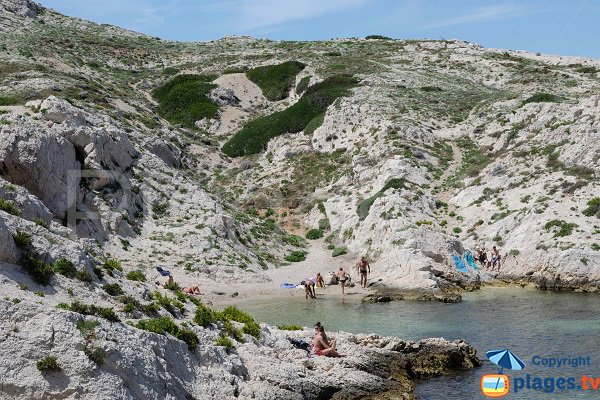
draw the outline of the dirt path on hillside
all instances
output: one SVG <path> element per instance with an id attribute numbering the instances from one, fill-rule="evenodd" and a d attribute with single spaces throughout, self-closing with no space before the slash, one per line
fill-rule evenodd
<path id="1" fill-rule="evenodd" d="M 456 172 L 462 163 L 462 151 L 454 142 L 450 142 L 452 149 L 453 153 L 453 157 L 448 166 L 442 175 L 439 180 L 442 184 L 451 176 Z M 436 198 L 447 203 L 452 196 L 457 188 L 449 187 L 443 191 L 437 194 Z"/>

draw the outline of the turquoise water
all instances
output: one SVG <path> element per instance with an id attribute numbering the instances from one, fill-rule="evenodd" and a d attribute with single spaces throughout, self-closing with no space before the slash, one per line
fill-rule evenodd
<path id="1" fill-rule="evenodd" d="M 523 371 L 503 371 L 510 379 L 510 393 L 503 399 L 600 399 L 600 391 L 556 389 L 557 378 L 574 378 L 574 386 L 580 386 L 582 375 L 600 378 L 600 296 L 596 295 L 565 293 L 561 294 L 513 288 L 487 288 L 477 292 L 464 294 L 462 303 L 450 304 L 411 301 L 371 304 L 360 303 L 358 294 L 341 299 L 335 288 L 325 290 L 325 295 L 314 301 L 296 297 L 240 303 L 240 307 L 255 316 L 258 320 L 272 324 L 296 324 L 310 327 L 318 320 L 330 331 L 340 330 L 357 333 L 375 333 L 413 340 L 430 337 L 443 337 L 449 340 L 465 339 L 475 347 L 484 366 L 475 370 L 429 380 L 419 385 L 416 394 L 422 400 L 450 399 L 454 400 L 485 399 L 479 388 L 481 375 L 498 373 L 498 368 L 485 359 L 485 351 L 508 348 L 527 364 Z M 590 357 L 591 365 L 555 368 L 532 364 L 534 355 L 541 358 Z M 514 392 L 515 383 L 521 378 L 524 385 L 528 373 L 532 386 L 535 378 L 543 378 L 546 391 L 527 389 Z M 550 392 L 553 383 L 545 378 L 554 378 L 554 390 Z"/>

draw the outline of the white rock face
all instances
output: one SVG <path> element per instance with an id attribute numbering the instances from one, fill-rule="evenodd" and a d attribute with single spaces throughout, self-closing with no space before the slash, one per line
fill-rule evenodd
<path id="1" fill-rule="evenodd" d="M 0 261 L 5 263 L 12 264 L 17 263 L 19 256 L 19 252 L 13 239 L 12 234 L 6 225 L 0 217 Z"/>

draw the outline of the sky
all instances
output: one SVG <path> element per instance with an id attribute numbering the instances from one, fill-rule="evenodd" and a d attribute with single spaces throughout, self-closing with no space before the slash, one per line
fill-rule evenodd
<path id="1" fill-rule="evenodd" d="M 600 0 L 525 0 L 517 1 L 464 0 L 186 0 L 36 0 L 43 5 L 67 15 L 119 26 L 165 39 L 184 41 L 207 41 L 230 35 L 246 35 L 277 40 L 324 40 L 334 38 L 362 37 L 375 34 L 401 39 L 460 39 L 476 43 L 487 47 L 538 52 L 545 54 L 571 55 L 600 58 Z"/>

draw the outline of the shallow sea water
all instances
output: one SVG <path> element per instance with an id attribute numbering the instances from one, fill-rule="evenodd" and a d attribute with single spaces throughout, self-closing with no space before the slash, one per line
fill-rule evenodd
<path id="1" fill-rule="evenodd" d="M 374 333 L 414 340 L 431 337 L 443 337 L 449 340 L 465 339 L 475 347 L 484 364 L 481 368 L 428 380 L 418 386 L 416 393 L 421 400 L 454 400 L 485 399 L 480 389 L 481 375 L 498 373 L 498 367 L 486 360 L 485 351 L 508 348 L 525 362 L 526 366 L 522 371 L 503 370 L 510 380 L 510 390 L 504 399 L 600 399 L 600 390 L 561 390 L 556 387 L 558 378 L 574 378 L 576 386 L 581 386 L 583 375 L 600 378 L 600 296 L 591 294 L 555 293 L 515 288 L 486 288 L 476 292 L 463 294 L 463 302 L 455 304 L 412 301 L 370 304 L 360 302 L 360 294 L 350 289 L 351 294 L 342 299 L 336 286 L 320 291 L 319 300 L 309 300 L 284 297 L 273 300 L 258 300 L 240 303 L 239 307 L 249 312 L 260 321 L 275 325 L 288 324 L 311 326 L 318 320 L 330 331 L 345 331 L 357 333 Z M 541 358 L 588 357 L 592 365 L 568 366 L 558 368 L 532 364 L 535 356 Z M 515 383 L 520 379 L 526 380 L 528 373 L 531 386 L 535 377 L 544 379 L 545 390 L 523 389 L 515 393 Z M 552 383 L 548 378 L 553 379 L 554 387 L 551 392 Z"/>

